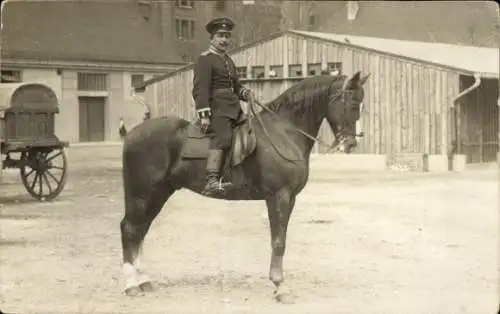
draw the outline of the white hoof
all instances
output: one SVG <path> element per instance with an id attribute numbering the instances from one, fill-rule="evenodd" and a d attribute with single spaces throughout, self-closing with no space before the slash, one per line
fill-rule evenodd
<path id="1" fill-rule="evenodd" d="M 143 292 L 141 288 L 137 286 L 133 286 L 125 288 L 124 293 L 126 296 L 131 297 L 135 297 L 143 294 Z"/>

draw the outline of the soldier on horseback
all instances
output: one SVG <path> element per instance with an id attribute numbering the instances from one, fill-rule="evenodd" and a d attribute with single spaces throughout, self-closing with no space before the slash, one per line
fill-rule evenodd
<path id="1" fill-rule="evenodd" d="M 210 45 L 208 50 L 202 53 L 195 62 L 192 94 L 195 102 L 197 115 L 204 133 L 210 125 L 216 135 L 211 139 L 206 168 L 207 172 L 207 182 L 203 193 L 207 195 L 219 192 L 224 192 L 224 187 L 228 187 L 233 183 L 227 182 L 221 183 L 221 169 L 226 157 L 230 159 L 228 155 L 232 142 L 232 133 L 236 123 L 243 113 L 239 100 L 248 101 L 251 94 L 251 90 L 242 86 L 238 79 L 235 64 L 226 52 L 228 47 L 232 29 L 235 25 L 233 21 L 228 18 L 218 18 L 211 21 L 206 25 L 206 29 L 210 36 Z"/>

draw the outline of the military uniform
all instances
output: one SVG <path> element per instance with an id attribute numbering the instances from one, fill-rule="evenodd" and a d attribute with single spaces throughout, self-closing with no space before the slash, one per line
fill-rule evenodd
<path id="1" fill-rule="evenodd" d="M 220 55 L 216 52 L 209 50 L 199 56 L 195 64 L 193 84 L 193 97 L 195 101 L 197 112 L 200 118 L 209 113 L 212 120 L 211 125 L 215 132 L 216 141 L 212 144 L 212 148 L 227 149 L 230 144 L 226 140 L 218 139 L 218 137 L 223 136 L 227 133 L 231 134 L 231 128 L 224 130 L 227 132 L 216 132 L 223 127 L 216 124 L 226 124 L 232 120 L 237 120 L 242 113 L 242 111 L 239 100 L 246 100 L 245 96 L 247 89 L 241 85 L 237 77 L 236 68 L 229 56 L 225 55 Z"/>
<path id="2" fill-rule="evenodd" d="M 209 155 L 207 161 L 208 181 L 206 191 L 211 183 L 219 182 L 221 167 L 232 142 L 232 130 L 236 122 L 243 112 L 240 105 L 240 100 L 248 100 L 250 90 L 241 85 L 238 79 L 236 67 L 234 63 L 226 53 L 221 53 L 211 48 L 199 56 L 195 62 L 192 94 L 195 102 L 198 119 L 209 117 L 211 121 L 210 125 L 214 131 L 215 135 L 211 141 Z M 230 20 L 226 18 L 221 18 L 212 21 L 206 25 L 207 31 L 212 34 L 218 30 L 231 31 L 235 24 Z M 223 188 L 219 185 L 219 191 Z"/>

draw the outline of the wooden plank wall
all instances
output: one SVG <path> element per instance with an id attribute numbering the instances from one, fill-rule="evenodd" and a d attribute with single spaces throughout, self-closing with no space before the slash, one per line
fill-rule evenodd
<path id="1" fill-rule="evenodd" d="M 195 117 L 195 113 L 194 102 L 192 98 L 192 89 L 193 71 L 189 69 L 188 71 L 180 72 L 162 81 L 152 85 L 146 89 L 145 96 L 146 101 L 151 107 L 152 115 L 154 116 L 175 115 L 189 120 Z"/>
<path id="2" fill-rule="evenodd" d="M 431 154 L 446 154 L 450 138 L 450 134 L 448 109 L 454 96 L 459 92 L 457 73 L 441 68 L 411 61 L 325 41 L 308 39 L 300 36 L 288 34 L 253 46 L 232 55 L 237 67 L 247 66 L 247 80 L 243 80 L 245 85 L 255 90 L 258 98 L 265 103 L 272 100 L 295 82 L 287 77 L 291 74 L 289 65 L 300 65 L 303 73 L 308 73 L 308 64 L 321 63 L 324 68 L 328 62 L 342 62 L 343 73 L 349 75 L 358 70 L 371 73 L 371 77 L 365 87 L 364 109 L 360 124 L 365 136 L 360 142 L 357 151 L 361 153 L 390 154 L 398 152 L 423 152 Z M 146 93 L 146 99 L 153 104 L 153 115 L 173 114 L 190 119 L 194 119 L 194 105 L 191 94 L 192 84 L 192 69 L 188 69 L 149 87 Z M 251 69 L 255 66 L 264 66 L 266 74 L 264 80 L 251 79 Z M 318 135 L 326 142 L 332 142 L 334 138 L 327 124 L 324 123 Z M 283 66 L 283 78 L 268 78 L 267 74 L 270 66 Z"/>
<path id="3" fill-rule="evenodd" d="M 360 70 L 373 74 L 365 87 L 366 93 L 361 121 L 365 137 L 360 141 L 361 151 L 374 154 L 411 153 L 446 154 L 449 142 L 449 109 L 454 96 L 458 94 L 458 77 L 456 73 L 429 66 L 423 64 L 362 51 L 355 51 L 354 56 L 354 70 Z"/>

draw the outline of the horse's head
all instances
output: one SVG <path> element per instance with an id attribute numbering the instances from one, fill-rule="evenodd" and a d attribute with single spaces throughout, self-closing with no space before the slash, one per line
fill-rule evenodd
<path id="1" fill-rule="evenodd" d="M 349 153 L 353 147 L 357 146 L 356 137 L 356 123 L 360 116 L 360 110 L 364 97 L 364 93 L 363 86 L 370 74 L 362 76 L 360 70 L 351 77 L 346 78 L 341 89 L 331 95 L 326 116 L 327 121 L 330 125 L 335 136 L 335 140 L 332 146 L 335 151 Z"/>

